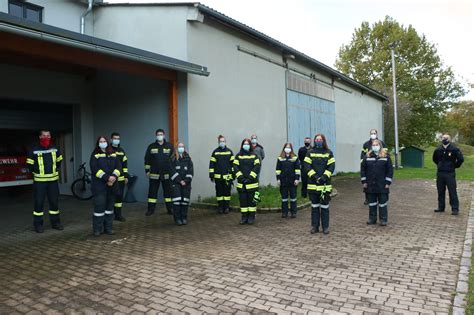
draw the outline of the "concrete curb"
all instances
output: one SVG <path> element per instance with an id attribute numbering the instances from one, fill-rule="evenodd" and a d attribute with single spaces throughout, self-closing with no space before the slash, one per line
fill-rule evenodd
<path id="1" fill-rule="evenodd" d="M 216 204 L 197 202 L 192 202 L 191 207 L 195 209 L 212 210 L 217 210 L 218 206 Z M 280 207 L 270 208 L 262 208 L 258 207 L 257 209 L 257 213 L 276 213 L 281 212 L 281 208 Z M 309 201 L 304 203 L 297 206 L 297 209 L 300 210 L 310 208 L 311 204 Z M 239 212 L 240 208 L 235 206 L 231 206 L 229 210 Z M 333 191 L 331 195 L 332 198 L 336 197 L 338 193 L 336 189 L 333 189 Z"/>
<path id="2" fill-rule="evenodd" d="M 454 296 L 452 315 L 464 315 L 466 306 L 466 296 L 468 292 L 468 286 L 469 274 L 471 266 L 472 248 L 473 239 L 474 221 L 474 184 L 471 184 L 471 203 L 468 220 L 463 249 L 463 252 L 461 258 L 455 297 Z"/>

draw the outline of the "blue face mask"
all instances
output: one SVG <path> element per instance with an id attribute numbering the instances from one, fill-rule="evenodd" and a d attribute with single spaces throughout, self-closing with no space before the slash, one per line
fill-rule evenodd
<path id="1" fill-rule="evenodd" d="M 178 147 L 177 150 L 179 154 L 183 154 L 185 150 L 184 151 L 184 147 Z"/>
<path id="2" fill-rule="evenodd" d="M 99 146 L 101 149 L 106 149 L 108 145 L 106 142 L 101 142 L 100 141 Z"/>
<path id="3" fill-rule="evenodd" d="M 323 146 L 323 142 L 317 141 L 313 142 L 315 143 L 315 147 L 318 148 L 322 148 Z"/>
<path id="4" fill-rule="evenodd" d="M 219 147 L 221 148 L 225 148 L 226 146 L 226 142 L 219 142 Z"/>
<path id="5" fill-rule="evenodd" d="M 244 144 L 242 147 L 244 151 L 249 151 L 250 147 L 250 145 L 248 144 Z"/>
<path id="6" fill-rule="evenodd" d="M 120 140 L 118 139 L 112 139 L 112 145 L 117 146 L 120 144 Z"/>

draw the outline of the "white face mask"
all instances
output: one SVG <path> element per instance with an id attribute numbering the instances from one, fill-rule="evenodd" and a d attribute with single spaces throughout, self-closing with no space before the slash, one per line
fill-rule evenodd
<path id="1" fill-rule="evenodd" d="M 372 146 L 372 151 L 376 154 L 378 154 L 380 150 L 380 146 L 376 145 L 378 146 Z"/>
<path id="2" fill-rule="evenodd" d="M 164 140 L 164 136 L 163 135 L 159 135 L 156 137 L 159 142 L 160 140 L 160 142 Z"/>
<path id="3" fill-rule="evenodd" d="M 284 149 L 285 153 L 289 154 L 289 152 L 290 154 L 292 150 L 290 149 L 292 148 L 287 147 Z"/>
<path id="4" fill-rule="evenodd" d="M 257 140 L 258 139 L 254 138 L 252 139 L 251 140 L 252 145 L 253 144 L 257 144 Z"/>
<path id="5" fill-rule="evenodd" d="M 183 154 L 185 150 L 184 151 L 184 147 L 178 147 L 178 149 L 177 149 L 179 154 Z"/>
<path id="6" fill-rule="evenodd" d="M 377 139 L 377 135 L 376 134 L 372 134 L 371 133 L 370 138 L 373 140 Z"/>
<path id="7" fill-rule="evenodd" d="M 219 142 L 219 146 L 222 148 L 225 148 L 226 146 L 226 142 Z"/>
<path id="8" fill-rule="evenodd" d="M 108 145 L 107 142 L 101 142 L 100 141 L 99 146 L 101 149 L 106 149 Z"/>

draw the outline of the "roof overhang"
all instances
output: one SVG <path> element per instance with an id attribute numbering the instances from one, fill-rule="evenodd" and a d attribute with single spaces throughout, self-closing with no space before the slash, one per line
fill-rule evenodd
<path id="1" fill-rule="evenodd" d="M 139 74 L 147 73 L 158 78 L 170 80 L 175 79 L 177 72 L 181 72 L 205 76 L 210 75 L 206 67 L 143 50 L 124 45 L 90 36 L 77 33 L 45 24 L 33 22 L 15 17 L 4 13 L 0 13 L 0 51 L 16 53 L 52 60 L 57 60 L 65 63 L 96 68 L 101 68 Z"/>

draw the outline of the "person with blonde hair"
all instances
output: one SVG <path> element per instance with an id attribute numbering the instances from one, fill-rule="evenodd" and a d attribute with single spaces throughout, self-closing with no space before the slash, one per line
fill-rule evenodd
<path id="1" fill-rule="evenodd" d="M 386 146 L 384 142 L 378 138 L 378 133 L 377 129 L 371 129 L 370 132 L 370 139 L 364 143 L 362 149 L 360 153 L 360 159 L 361 163 L 371 149 L 373 142 L 373 141 L 378 140 L 381 144 L 381 149 L 386 148 Z M 368 194 L 364 188 L 365 199 L 364 204 L 365 205 L 369 204 L 368 203 Z"/>
<path id="2" fill-rule="evenodd" d="M 191 184 L 194 174 L 193 167 L 193 163 L 188 153 L 185 149 L 185 145 L 181 142 L 179 142 L 175 151 L 172 157 L 170 175 L 171 173 L 171 185 L 173 209 L 173 214 L 176 225 L 186 225 L 188 217 L 188 208 L 190 204 Z"/>
<path id="3" fill-rule="evenodd" d="M 277 160 L 276 169 L 276 174 L 277 182 L 280 187 L 280 191 L 282 204 L 282 218 L 287 218 L 289 210 L 288 203 L 290 203 L 291 211 L 291 218 L 296 218 L 297 210 L 297 187 L 299 183 L 301 172 L 300 163 L 298 157 L 293 151 L 293 147 L 291 143 L 285 143 L 280 155 Z"/>
<path id="4" fill-rule="evenodd" d="M 367 222 L 368 225 L 374 225 L 377 221 L 377 208 L 378 208 L 380 223 L 381 226 L 386 226 L 388 219 L 388 211 L 387 207 L 389 196 L 389 188 L 393 179 L 393 166 L 389 155 L 380 140 L 376 139 L 372 143 L 372 147 L 364 158 L 361 163 L 361 181 L 366 192 L 367 190 L 369 206 L 369 218 Z"/>

